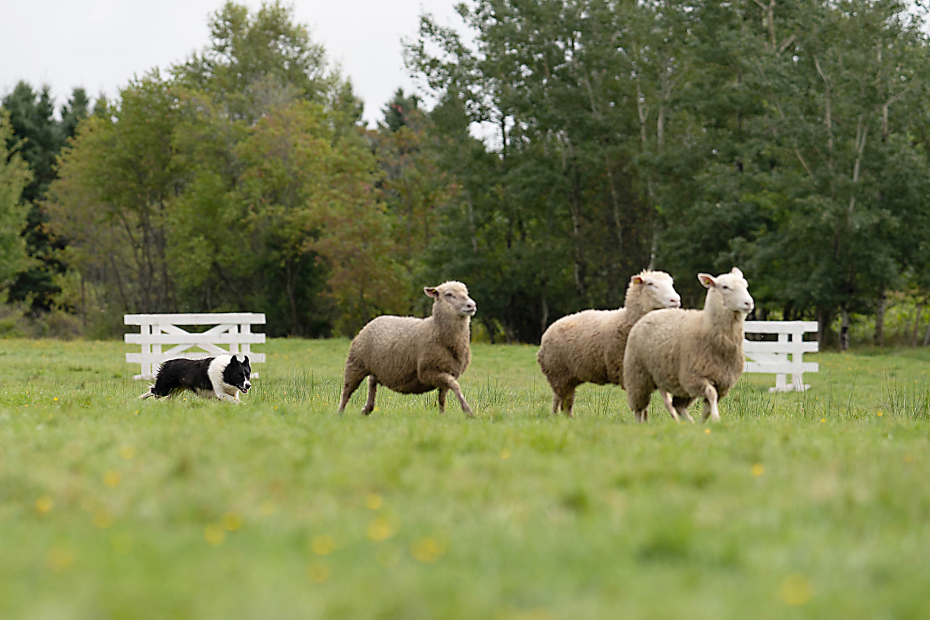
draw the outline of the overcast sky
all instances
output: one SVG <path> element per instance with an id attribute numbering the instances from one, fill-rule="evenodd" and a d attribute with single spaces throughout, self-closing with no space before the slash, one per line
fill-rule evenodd
<path id="1" fill-rule="evenodd" d="M 157 2 L 121 0 L 11 0 L 3 2 L 0 44 L 0 96 L 9 93 L 18 81 L 25 80 L 37 89 L 41 84 L 50 84 L 57 106 L 66 101 L 74 87 L 83 86 L 93 99 L 102 92 L 111 98 L 134 77 L 156 66 L 163 69 L 205 47 L 208 38 L 207 17 L 223 6 L 225 0 L 161 0 Z M 399 86 L 410 92 L 413 86 L 403 66 L 400 39 L 417 35 L 418 17 L 424 11 L 431 13 L 444 25 L 462 23 L 452 8 L 459 0 L 293 0 L 295 20 L 310 27 L 312 41 L 324 44 L 330 61 L 341 63 L 343 74 L 351 78 L 355 91 L 365 102 L 365 117 L 370 123 L 382 117 L 380 110 Z M 243 0 L 253 11 L 261 5 L 260 0 Z"/>

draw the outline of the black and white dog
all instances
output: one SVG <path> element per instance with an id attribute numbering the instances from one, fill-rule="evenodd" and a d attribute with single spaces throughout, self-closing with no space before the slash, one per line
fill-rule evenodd
<path id="1" fill-rule="evenodd" d="M 247 393 L 251 386 L 250 380 L 251 370 L 248 355 L 242 362 L 234 355 L 224 355 L 199 360 L 179 359 L 169 360 L 161 364 L 157 374 L 155 384 L 150 386 L 150 390 L 141 395 L 139 399 L 154 397 L 162 398 L 181 390 L 190 390 L 203 397 L 213 397 L 222 400 L 240 403 L 238 392 Z"/>

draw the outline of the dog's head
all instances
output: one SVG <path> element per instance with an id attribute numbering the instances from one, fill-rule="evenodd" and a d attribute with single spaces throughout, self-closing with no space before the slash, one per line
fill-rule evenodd
<path id="1" fill-rule="evenodd" d="M 227 384 L 235 387 L 243 393 L 247 393 L 251 386 L 250 380 L 251 370 L 250 364 L 248 356 L 244 356 L 244 361 L 240 362 L 237 356 L 232 356 L 230 361 L 223 372 L 223 381 Z"/>

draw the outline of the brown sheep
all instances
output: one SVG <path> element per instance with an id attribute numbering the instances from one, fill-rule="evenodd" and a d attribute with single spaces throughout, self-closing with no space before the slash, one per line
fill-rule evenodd
<path id="1" fill-rule="evenodd" d="M 615 310 L 587 310 L 563 317 L 552 324 L 543 335 L 536 359 L 553 390 L 553 414 L 557 414 L 560 407 L 571 418 L 575 392 L 578 385 L 588 382 L 600 385 L 608 383 L 623 386 L 623 361 L 627 338 L 632 326 L 647 313 L 653 310 L 680 306 L 680 297 L 674 289 L 672 279 L 666 272 L 644 271 L 631 278 L 626 292 L 625 307 Z"/>
<path id="2" fill-rule="evenodd" d="M 719 421 L 718 403 L 736 383 L 744 370 L 743 333 L 745 316 L 754 308 L 754 302 L 748 291 L 748 284 L 740 270 L 734 267 L 731 272 L 714 277 L 703 273 L 697 277 L 708 290 L 703 310 L 661 310 L 651 313 L 636 324 L 629 335 L 624 363 L 624 375 L 629 406 L 638 421 L 646 422 L 651 394 L 658 388 L 668 411 L 677 422 L 681 417 L 694 422 L 687 409 L 699 396 L 704 398 L 704 420 Z"/>
<path id="3" fill-rule="evenodd" d="M 366 416 L 374 410 L 376 391 L 379 384 L 402 394 L 418 394 L 438 389 L 438 403 L 440 412 L 444 412 L 446 393 L 450 390 L 456 395 L 465 414 L 472 417 L 473 411 L 464 398 L 457 380 L 470 363 L 470 321 L 476 312 L 476 304 L 469 296 L 466 286 L 462 282 L 450 281 L 435 287 L 424 287 L 424 293 L 434 299 L 431 316 L 424 319 L 412 317 L 386 316 L 377 317 L 364 326 L 352 341 L 345 366 L 343 392 L 338 412 L 342 413 L 349 399 L 365 377 L 369 377 L 368 399 L 362 411 Z"/>

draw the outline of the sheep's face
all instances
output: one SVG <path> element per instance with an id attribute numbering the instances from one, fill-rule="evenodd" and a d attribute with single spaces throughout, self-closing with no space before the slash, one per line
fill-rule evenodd
<path id="1" fill-rule="evenodd" d="M 707 274 L 699 274 L 698 278 L 708 290 L 717 292 L 721 297 L 724 306 L 727 310 L 749 314 L 754 308 L 754 301 L 748 291 L 748 283 L 739 269 L 734 267 L 730 272 L 714 277 Z"/>
<path id="2" fill-rule="evenodd" d="M 448 281 L 436 287 L 425 287 L 424 291 L 426 295 L 434 299 L 434 304 L 447 304 L 450 309 L 456 314 L 461 317 L 471 317 L 475 315 L 477 308 L 476 303 L 470 298 L 467 288 L 463 283 L 455 281 Z"/>
<path id="3" fill-rule="evenodd" d="M 681 301 L 679 294 L 675 291 L 672 278 L 665 272 L 645 271 L 632 277 L 630 283 L 634 286 L 638 285 L 642 287 L 645 303 L 645 307 L 649 310 L 680 307 Z"/>

